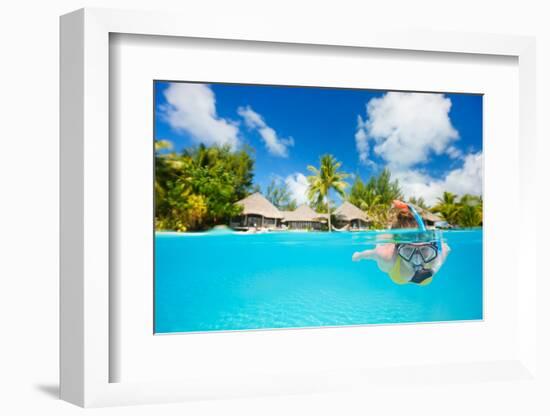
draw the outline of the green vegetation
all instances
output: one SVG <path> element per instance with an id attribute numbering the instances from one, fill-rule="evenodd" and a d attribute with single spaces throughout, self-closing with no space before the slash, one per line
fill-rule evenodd
<path id="1" fill-rule="evenodd" d="M 321 200 L 314 200 L 309 202 L 308 206 L 309 205 L 315 212 L 320 213 L 326 214 L 329 212 L 328 205 L 325 201 Z M 334 204 L 331 200 L 331 213 L 335 208 Z"/>
<path id="2" fill-rule="evenodd" d="M 398 179 L 392 181 L 390 171 L 385 169 L 377 176 L 372 176 L 366 184 L 358 175 L 356 177 L 348 197 L 349 202 L 364 210 L 371 221 L 371 228 L 379 229 L 387 227 L 391 222 L 395 213 L 391 208 L 393 199 L 404 199 Z M 466 194 L 458 200 L 458 196 L 449 192 L 444 192 L 441 198 L 438 198 L 438 203 L 430 208 L 422 197 L 409 197 L 408 202 L 424 209 L 440 215 L 445 220 L 452 225 L 464 228 L 482 226 L 483 204 L 481 197 Z"/>
<path id="3" fill-rule="evenodd" d="M 431 212 L 435 212 L 439 214 L 450 224 L 455 224 L 458 222 L 458 218 L 459 206 L 456 202 L 457 195 L 448 192 L 444 192 L 442 197 L 438 198 L 438 204 L 433 207 Z"/>
<path id="4" fill-rule="evenodd" d="M 307 177 L 308 185 L 308 199 L 314 204 L 326 204 L 328 213 L 328 231 L 332 232 L 331 219 L 331 203 L 329 191 L 333 190 L 343 198 L 345 197 L 345 190 L 349 184 L 344 180 L 350 175 L 339 170 L 341 167 L 341 162 L 337 161 L 335 157 L 329 154 L 326 154 L 320 157 L 320 167 L 308 166 L 307 168 L 313 175 Z"/>
<path id="5" fill-rule="evenodd" d="M 172 149 L 170 143 L 165 141 L 156 141 L 155 146 L 156 173 L 155 178 L 155 201 L 156 229 L 181 231 L 205 229 L 218 224 L 227 224 L 231 217 L 239 214 L 242 209 L 234 204 L 249 194 L 252 188 L 254 160 L 246 150 L 234 152 L 228 147 L 206 147 L 202 145 L 196 148 L 186 149 L 181 153 L 167 152 Z"/>
<path id="6" fill-rule="evenodd" d="M 461 227 L 476 227 L 482 225 L 483 217 L 483 201 L 481 196 L 476 196 L 467 194 L 463 196 L 457 201 L 458 196 L 449 192 L 444 192 L 442 197 L 438 198 L 438 202 L 431 210 L 431 211 L 440 215 L 449 223 Z"/>
<path id="7" fill-rule="evenodd" d="M 429 208 L 422 197 L 417 198 L 413 196 L 409 198 L 408 202 L 421 208 L 424 209 L 428 210 Z"/>
<path id="8" fill-rule="evenodd" d="M 277 181 L 273 179 L 268 186 L 267 191 L 265 197 L 274 205 L 279 209 L 285 211 L 292 211 L 297 208 L 297 204 L 295 200 L 291 196 L 289 192 L 285 186 Z"/>
<path id="9" fill-rule="evenodd" d="M 391 181 L 391 174 L 388 169 L 384 169 L 378 176 L 372 176 L 367 183 L 363 182 L 361 178 L 357 175 L 349 195 L 348 201 L 362 209 L 372 221 L 370 225 L 372 228 L 379 229 L 386 228 L 391 219 L 392 212 L 391 208 L 393 200 L 398 199 L 402 199 L 402 192 L 400 188 L 398 180 Z"/>
<path id="10" fill-rule="evenodd" d="M 233 151 L 228 147 L 202 146 L 186 149 L 179 153 L 173 151 L 171 142 L 160 140 L 155 142 L 155 204 L 156 230 L 192 231 L 206 229 L 221 224 L 228 224 L 231 217 L 238 216 L 243 209 L 234 203 L 259 190 L 259 186 L 253 183 L 254 160 L 249 149 Z M 371 221 L 370 228 L 382 229 L 391 224 L 397 213 L 392 208 L 392 200 L 404 198 L 398 179 L 392 180 L 390 170 L 385 169 L 365 182 L 357 174 L 350 190 L 346 193 L 349 175 L 341 170 L 342 164 L 333 155 L 325 154 L 320 159 L 319 167 L 307 166 L 312 175 L 307 177 L 309 205 L 317 212 L 331 214 L 335 208 L 330 196 L 331 191 L 363 210 Z M 409 202 L 439 215 L 451 225 L 462 227 L 482 226 L 483 202 L 481 196 L 465 195 L 461 197 L 445 191 L 434 207 L 429 207 L 422 197 L 409 197 Z M 272 180 L 264 196 L 280 210 L 289 211 L 296 209 L 297 205 L 283 182 Z M 329 214 L 328 230 L 332 230 L 332 218 Z"/>

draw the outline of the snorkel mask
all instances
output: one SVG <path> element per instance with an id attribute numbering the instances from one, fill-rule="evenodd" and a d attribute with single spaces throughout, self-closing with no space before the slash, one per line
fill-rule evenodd
<path id="1" fill-rule="evenodd" d="M 426 264 L 436 259 L 438 255 L 437 247 L 435 243 L 409 243 L 405 244 L 397 244 L 396 247 L 398 255 L 404 260 L 408 262 L 414 269 L 415 273 L 411 279 L 411 282 L 417 283 L 421 283 L 433 275 L 433 271 L 425 267 Z"/>
<path id="2" fill-rule="evenodd" d="M 433 243 L 421 243 L 399 244 L 397 246 L 397 252 L 400 257 L 409 262 L 416 267 L 430 262 L 434 260 L 438 256 L 438 252 L 436 244 L 432 242 Z"/>
<path id="3" fill-rule="evenodd" d="M 435 260 L 441 251 L 441 239 L 439 234 L 435 241 L 400 243 L 396 244 L 397 254 L 412 266 L 415 272 L 410 281 L 414 283 L 421 283 L 433 275 L 433 271 L 425 267 L 425 265 Z M 394 201 L 394 205 L 398 208 L 405 210 L 411 213 L 418 225 L 419 232 L 419 236 L 428 234 L 428 232 L 422 218 L 413 206 L 399 201 Z"/>

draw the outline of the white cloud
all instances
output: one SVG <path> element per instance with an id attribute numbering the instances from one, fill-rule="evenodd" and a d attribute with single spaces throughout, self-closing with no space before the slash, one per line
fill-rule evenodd
<path id="1" fill-rule="evenodd" d="M 454 146 L 449 146 L 445 151 L 448 156 L 452 159 L 458 159 L 462 157 L 463 155 L 462 151 L 458 148 Z"/>
<path id="2" fill-rule="evenodd" d="M 422 197 L 429 204 L 434 204 L 445 190 L 462 196 L 467 193 L 480 195 L 482 191 L 483 156 L 481 152 L 465 154 L 454 144 L 459 138 L 459 134 L 452 124 L 449 115 L 452 104 L 451 100 L 442 94 L 388 92 L 380 98 L 372 99 L 367 103 L 365 120 L 359 115 L 355 140 L 360 162 L 368 164 L 371 151 L 385 161 L 394 178 L 399 180 L 405 199 L 411 196 Z M 433 154 L 438 155 L 445 154 L 463 164 L 461 167 L 447 172 L 442 179 L 434 178 L 419 166 L 429 161 Z"/>
<path id="3" fill-rule="evenodd" d="M 482 195 L 483 189 L 483 156 L 481 152 L 469 154 L 464 157 L 464 162 L 462 167 L 450 171 L 444 178 L 439 180 L 433 178 L 429 175 L 418 170 L 413 169 L 400 171 L 393 171 L 391 175 L 399 181 L 405 197 L 407 200 L 410 196 L 423 197 L 426 202 L 431 205 L 435 204 L 444 191 L 448 191 L 461 196 L 467 194 Z"/>
<path id="4" fill-rule="evenodd" d="M 207 84 L 171 83 L 164 92 L 167 104 L 160 107 L 161 113 L 174 130 L 186 131 L 196 143 L 203 143 L 207 145 L 228 145 L 235 149 L 239 143 L 238 135 L 239 131 L 237 124 L 233 121 L 221 118 L 217 115 L 215 94 Z"/>
<path id="5" fill-rule="evenodd" d="M 370 147 L 368 142 L 369 138 L 366 131 L 365 124 L 363 120 L 360 115 L 358 115 L 357 128 L 355 136 L 356 148 L 359 155 L 359 160 L 363 163 L 367 163 L 368 161 Z"/>
<path id="6" fill-rule="evenodd" d="M 464 159 L 464 163 L 462 168 L 453 170 L 445 177 L 445 189 L 458 195 L 462 195 L 467 193 L 477 195 L 481 195 L 483 191 L 483 156 L 481 152 L 467 155 Z"/>
<path id="7" fill-rule="evenodd" d="M 288 157 L 288 147 L 294 146 L 294 141 L 292 137 L 284 138 L 279 137 L 274 129 L 267 125 L 263 117 L 252 109 L 249 105 L 246 107 L 239 107 L 237 111 L 240 116 L 244 119 L 245 123 L 249 128 L 257 130 L 270 154 L 280 157 Z"/>
<path id="8" fill-rule="evenodd" d="M 244 119 L 246 125 L 250 128 L 259 128 L 266 127 L 266 124 L 262 116 L 254 111 L 250 106 L 245 107 L 239 107 L 237 111 L 240 116 Z"/>
<path id="9" fill-rule="evenodd" d="M 373 141 L 373 151 L 387 162 L 392 170 L 403 170 L 427 161 L 431 153 L 442 154 L 459 136 L 457 132 L 452 125 L 449 116 L 452 101 L 440 94 L 389 92 L 379 98 L 374 98 L 369 101 L 366 108 L 367 118 L 365 122 L 359 118 L 356 142 L 360 159 L 368 157 L 368 142 Z"/>
<path id="10" fill-rule="evenodd" d="M 288 190 L 290 194 L 292 199 L 296 201 L 298 205 L 300 205 L 308 202 L 307 196 L 308 182 L 306 176 L 301 173 L 295 173 L 290 175 L 285 179 L 285 183 Z"/>

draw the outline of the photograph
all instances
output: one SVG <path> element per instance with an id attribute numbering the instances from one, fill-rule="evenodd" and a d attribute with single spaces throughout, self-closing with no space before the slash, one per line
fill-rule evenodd
<path id="1" fill-rule="evenodd" d="M 177 80 L 155 80 L 153 104 L 154 132 L 151 142 L 154 158 L 154 334 L 168 334 L 225 331 L 263 330 L 473 321 L 483 321 L 483 95 L 465 92 L 434 92 L 302 86 L 242 84 Z"/>

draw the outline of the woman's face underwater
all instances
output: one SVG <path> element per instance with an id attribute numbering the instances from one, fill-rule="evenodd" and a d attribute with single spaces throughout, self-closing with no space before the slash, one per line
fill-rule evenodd
<path id="1" fill-rule="evenodd" d="M 412 243 L 406 244 L 398 244 L 396 248 L 397 250 L 397 254 L 410 266 L 415 270 L 423 268 L 429 268 L 434 262 L 437 257 L 437 247 L 432 243 L 420 243 L 418 244 Z"/>

